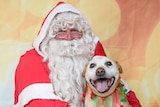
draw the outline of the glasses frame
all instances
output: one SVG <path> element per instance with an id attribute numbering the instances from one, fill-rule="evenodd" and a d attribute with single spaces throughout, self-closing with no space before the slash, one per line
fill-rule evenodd
<path id="1" fill-rule="evenodd" d="M 56 33 L 55 39 L 63 40 L 63 39 L 67 40 L 67 39 L 71 40 L 69 39 L 80 39 L 82 36 L 82 32 L 79 31 L 75 29 L 69 29 L 65 30 L 60 30 L 60 31 Z"/>

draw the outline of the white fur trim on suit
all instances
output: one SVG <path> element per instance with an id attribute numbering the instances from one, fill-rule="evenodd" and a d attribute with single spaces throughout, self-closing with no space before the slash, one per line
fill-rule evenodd
<path id="1" fill-rule="evenodd" d="M 125 89 L 127 89 L 126 93 L 127 93 L 131 90 L 128 84 L 121 78 L 120 81 L 123 85 L 124 84 Z"/>
<path id="2" fill-rule="evenodd" d="M 53 88 L 51 83 L 36 83 L 34 84 L 27 86 L 29 87 L 24 88 L 22 92 L 19 94 L 18 98 L 18 102 L 15 106 L 14 104 L 14 107 L 24 107 L 24 105 L 28 104 L 31 100 L 39 98 L 37 99 L 55 99 L 64 101 L 59 97 L 57 96 L 53 93 Z"/>

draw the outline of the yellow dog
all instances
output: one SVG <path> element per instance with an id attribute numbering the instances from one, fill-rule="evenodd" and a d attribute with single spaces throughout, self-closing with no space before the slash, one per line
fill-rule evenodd
<path id="1" fill-rule="evenodd" d="M 126 92 L 127 90 L 122 86 L 124 86 L 122 82 L 121 81 L 120 73 L 122 73 L 122 69 L 120 65 L 115 61 L 112 60 L 105 56 L 94 56 L 92 60 L 86 66 L 82 74 L 84 78 L 85 78 L 87 83 L 86 87 L 86 91 L 83 96 L 84 96 L 84 101 L 85 107 L 130 107 L 130 106 L 126 98 L 127 92 Z"/>

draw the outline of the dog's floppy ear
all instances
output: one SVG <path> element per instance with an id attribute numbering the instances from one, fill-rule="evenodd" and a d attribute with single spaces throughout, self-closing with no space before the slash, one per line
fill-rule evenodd
<path id="1" fill-rule="evenodd" d="M 86 64 L 82 73 L 82 76 L 85 77 L 85 75 L 88 64 Z"/>
<path id="2" fill-rule="evenodd" d="M 114 61 L 116 64 L 120 74 L 121 73 L 123 72 L 121 65 L 117 62 L 119 61 Z"/>

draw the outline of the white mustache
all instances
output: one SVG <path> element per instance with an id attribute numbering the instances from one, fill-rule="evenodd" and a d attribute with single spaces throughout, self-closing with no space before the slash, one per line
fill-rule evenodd
<path id="1" fill-rule="evenodd" d="M 80 40 L 65 41 L 59 41 L 55 40 L 54 42 L 53 40 L 51 44 L 50 42 L 50 47 L 49 51 L 52 51 L 52 55 L 53 54 L 61 56 L 69 56 L 80 55 L 84 52 L 85 48 L 84 43 Z"/>

